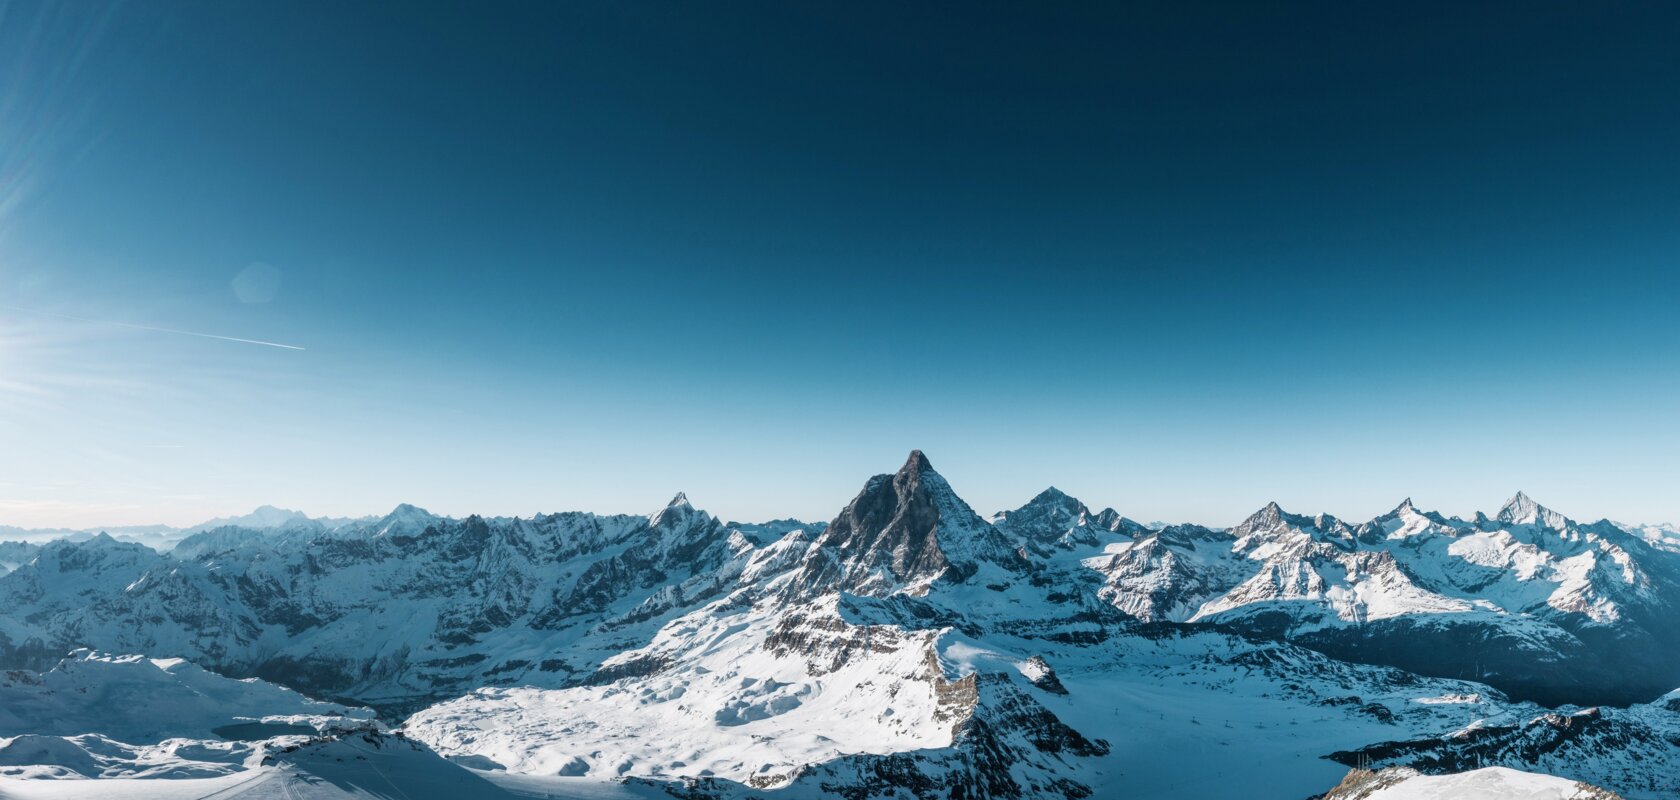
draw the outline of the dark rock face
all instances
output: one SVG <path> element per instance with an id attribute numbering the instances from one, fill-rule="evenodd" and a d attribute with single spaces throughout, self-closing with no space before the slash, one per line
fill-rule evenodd
<path id="1" fill-rule="evenodd" d="M 1363 800 L 1379 790 L 1387 788 L 1417 774 L 1415 771 L 1397 768 L 1380 771 L 1375 771 L 1355 767 L 1330 791 L 1309 800 Z"/>
<path id="2" fill-rule="evenodd" d="M 1065 758 L 1102 756 L 1110 752 L 1107 742 L 1088 740 L 1016 687 L 1008 674 L 970 675 L 940 687 L 942 706 L 948 704 L 953 716 L 961 715 L 955 724 L 953 748 L 935 755 L 913 754 L 886 757 L 854 756 L 816 769 L 818 776 L 845 776 L 846 780 L 818 779 L 823 788 L 850 798 L 895 797 L 898 787 L 919 786 L 932 792 L 916 796 L 941 797 L 1010 798 L 1064 797 L 1074 800 L 1091 795 L 1090 787 L 1058 775 L 1053 763 Z M 1020 769 L 1024 763 L 1036 769 Z"/>
<path id="3" fill-rule="evenodd" d="M 1007 538 L 980 518 L 960 500 L 920 451 L 914 451 L 896 474 L 875 476 L 816 540 L 816 550 L 796 584 L 809 595 L 838 590 L 867 595 L 884 595 L 906 590 L 919 591 L 935 580 L 963 582 L 979 571 L 981 561 L 1014 563 L 1019 560 Z"/>
<path id="4" fill-rule="evenodd" d="M 901 584 L 937 578 L 952 566 L 940 546 L 938 532 L 940 517 L 922 477 L 932 467 L 920 451 L 914 451 L 904 466 L 895 474 L 872 477 L 860 494 L 829 525 L 824 535 L 836 556 L 808 579 L 812 585 L 863 588 L 871 572 L 883 570 Z"/>
<path id="5" fill-rule="evenodd" d="M 1034 655 L 1028 660 L 1025 672 L 1030 682 L 1042 690 L 1054 694 L 1065 695 L 1069 692 L 1062 683 L 1051 666 L 1040 656 Z"/>
<path id="6" fill-rule="evenodd" d="M 926 642 L 918 638 L 907 637 L 897 626 L 851 624 L 826 614 L 796 610 L 782 615 L 775 628 L 766 639 L 766 647 L 774 654 L 785 657 L 802 656 L 809 672 L 818 676 L 834 672 L 859 655 L 867 653 L 894 653 L 907 646 L 926 646 Z"/>
<path id="7" fill-rule="evenodd" d="M 1024 740 L 1042 753 L 1087 757 L 1106 755 L 1110 749 L 1106 741 L 1090 740 L 1068 726 L 1029 695 L 1019 689 L 1006 672 L 987 675 L 968 676 L 977 680 L 981 702 L 987 713 L 983 722 L 993 733 L 1006 733 Z"/>
<path id="8" fill-rule="evenodd" d="M 1050 487 L 1017 510 L 1000 513 L 994 516 L 994 523 L 998 528 L 1041 546 L 1054 546 L 1064 534 L 1085 522 L 1093 522 L 1089 509 L 1077 499 L 1067 495 L 1054 487 Z"/>
<path id="9" fill-rule="evenodd" d="M 1597 645 L 1563 630 L 1546 631 L 1550 637 L 1539 640 L 1472 619 L 1455 622 L 1395 618 L 1353 628 L 1331 629 L 1286 635 L 1292 641 L 1345 661 L 1393 666 L 1425 676 L 1467 679 L 1487 684 L 1518 701 L 1531 701 L 1547 706 L 1591 704 L 1626 705 L 1647 701 L 1663 692 L 1669 682 L 1660 669 L 1653 675 L 1652 660 L 1664 651 L 1640 653 L 1638 659 L 1623 659 L 1631 647 L 1601 640 Z M 1285 631 L 1264 629 L 1264 620 L 1255 620 L 1253 627 L 1242 626 L 1252 634 L 1282 636 Z M 1587 634 L 1597 639 L 1610 632 L 1601 629 Z"/>
<path id="10" fill-rule="evenodd" d="M 1026 548 L 1041 556 L 1047 556 L 1056 550 L 1069 550 L 1079 547 L 1096 547 L 1105 539 L 1114 540 L 1109 534 L 1117 534 L 1123 537 L 1141 537 L 1150 534 L 1150 530 L 1110 508 L 1094 513 L 1083 503 L 1051 486 L 1020 508 L 995 514 L 992 520 L 998 530 L 1021 541 Z"/>
<path id="11" fill-rule="evenodd" d="M 1381 743 L 1356 750 L 1335 752 L 1325 757 L 1343 764 L 1372 767 L 1403 766 L 1427 774 L 1450 774 L 1494 765 L 1561 775 L 1597 784 L 1639 789 L 1659 794 L 1677 789 L 1673 777 L 1652 766 L 1672 762 L 1680 748 L 1680 736 L 1672 719 L 1662 719 L 1653 724 L 1653 708 L 1644 707 L 1626 710 L 1588 709 L 1564 713 L 1546 713 L 1516 724 L 1478 726 L 1445 736 Z"/>

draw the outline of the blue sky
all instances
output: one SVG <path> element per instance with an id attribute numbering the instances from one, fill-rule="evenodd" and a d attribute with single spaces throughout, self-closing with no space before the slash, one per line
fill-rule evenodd
<path id="1" fill-rule="evenodd" d="M 106 8 L 24 2 L 0 15 L 0 525 L 185 524 L 270 503 L 326 515 L 380 513 L 405 500 L 448 514 L 652 510 L 678 489 L 724 518 L 831 517 L 871 473 L 891 470 L 919 446 L 982 513 L 1020 504 L 1048 484 L 1138 518 L 1231 523 L 1274 498 L 1290 509 L 1368 518 L 1406 497 L 1453 514 L 1493 508 L 1518 488 L 1575 517 L 1680 520 L 1680 320 L 1680 61 L 1672 57 L 1680 10 L 1660 4 L 1382 7 L 1376 4 L 955 6 L 597 3 L 414 4 L 397 13 L 368 4 L 187 2 Z M 118 326 L 112 322 L 286 344 L 295 350 Z"/>

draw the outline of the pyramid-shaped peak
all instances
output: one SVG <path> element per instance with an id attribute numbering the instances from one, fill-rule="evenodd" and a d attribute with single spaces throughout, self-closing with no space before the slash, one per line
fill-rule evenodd
<path id="1" fill-rule="evenodd" d="M 1052 486 L 1042 492 L 1030 502 L 1029 506 L 1054 508 L 1061 509 L 1073 514 L 1090 514 L 1089 510 L 1082 501 Z"/>
<path id="2" fill-rule="evenodd" d="M 920 449 L 911 451 L 906 461 L 896 473 L 876 476 L 872 481 L 886 481 L 902 488 L 917 488 L 939 495 L 950 495 L 954 493 L 947 481 L 932 465 Z"/>
<path id="3" fill-rule="evenodd" d="M 1566 526 L 1569 521 L 1562 515 L 1537 503 L 1524 492 L 1519 491 L 1508 500 L 1496 515 L 1498 521 L 1511 524 L 1534 524 L 1556 529 Z"/>
<path id="4" fill-rule="evenodd" d="M 1036 495 L 1016 512 L 1024 512 L 1036 510 L 1062 509 L 1075 514 L 1088 512 L 1082 502 L 1051 485 Z"/>
<path id="5" fill-rule="evenodd" d="M 1415 513 L 1417 510 L 1412 499 L 1413 498 L 1407 497 L 1400 502 L 1391 513 L 1397 515 L 1408 513 Z"/>
<path id="6" fill-rule="evenodd" d="M 1290 517 L 1276 501 L 1272 501 L 1240 523 L 1233 531 L 1241 535 L 1273 529 L 1283 524 Z"/>
<path id="7" fill-rule="evenodd" d="M 649 524 L 656 527 L 676 525 L 698 517 L 699 513 L 690 502 L 685 492 L 678 492 L 666 505 L 655 512 L 648 517 Z"/>
<path id="8" fill-rule="evenodd" d="M 1543 508 L 1524 492 L 1519 490 L 1503 505 L 1497 515 L 1499 520 L 1511 522 L 1531 522 Z"/>
<path id="9" fill-rule="evenodd" d="M 1013 543 L 974 512 L 935 470 L 921 451 L 914 450 L 898 473 L 871 477 L 860 492 L 826 528 L 820 541 L 831 557 L 814 562 L 798 581 L 809 590 L 843 589 L 856 594 L 888 594 L 899 591 L 926 592 L 933 581 L 944 578 L 960 582 L 974 575 L 982 561 L 1001 562 L 1014 558 Z"/>
<path id="10" fill-rule="evenodd" d="M 1090 511 L 1083 503 L 1054 487 L 1050 487 L 1033 497 L 1029 502 L 1015 510 L 1000 512 L 993 517 L 993 523 L 1010 529 L 1013 533 L 1031 538 L 1052 540 L 1065 534 L 1070 526 L 1084 524 L 1084 520 L 1090 516 Z"/>
<path id="11" fill-rule="evenodd" d="M 1055 503 L 1065 500 L 1070 499 L 1068 495 L 1060 490 L 1056 487 L 1050 486 L 1034 497 L 1029 503 L 1029 505 L 1035 505 Z"/>

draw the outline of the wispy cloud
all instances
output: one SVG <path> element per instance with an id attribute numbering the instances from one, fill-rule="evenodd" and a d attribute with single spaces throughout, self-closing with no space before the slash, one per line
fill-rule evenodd
<path id="1" fill-rule="evenodd" d="M 0 306 L 5 309 L 22 313 L 41 315 L 92 324 L 108 325 L 147 331 L 258 345 L 296 351 L 305 351 L 304 347 L 295 345 L 177 329 L 104 319 L 95 319 L 53 312 L 9 306 Z"/>

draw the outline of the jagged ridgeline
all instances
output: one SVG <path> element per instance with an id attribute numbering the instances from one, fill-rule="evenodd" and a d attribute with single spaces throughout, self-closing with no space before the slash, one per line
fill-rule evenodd
<path id="1" fill-rule="evenodd" d="M 707 797 L 797 785 L 835 796 L 1077 797 L 1108 791 L 1184 791 L 1245 785 L 1217 770 L 1192 770 L 1182 748 L 1232 747 L 1269 756 L 1256 769 L 1299 797 L 1334 785 L 1346 763 L 1450 771 L 1453 731 L 1496 719 L 1545 748 L 1547 705 L 1628 705 L 1605 712 L 1645 765 L 1678 764 L 1667 692 L 1680 685 L 1680 556 L 1670 541 L 1603 522 L 1580 524 L 1518 495 L 1496 513 L 1466 520 L 1418 510 L 1410 501 L 1366 523 L 1291 514 L 1272 503 L 1232 529 L 1142 524 L 1049 489 L 1021 508 L 982 519 L 920 452 L 894 473 L 874 476 L 831 522 L 723 523 L 678 496 L 651 516 L 564 513 L 528 518 L 443 518 L 405 504 L 380 520 L 223 525 L 199 531 L 165 552 L 103 536 L 13 549 L 0 582 L 0 666 L 45 672 L 74 648 L 184 659 L 228 676 L 262 678 L 324 700 L 371 707 L 437 752 L 478 768 L 538 774 L 644 779 Z M 1549 769 L 1625 792 L 1638 771 L 1618 767 L 1605 736 L 1576 759 L 1562 734 L 1549 751 Z M 1533 748 L 1485 746 L 1475 766 L 1531 766 Z"/>

